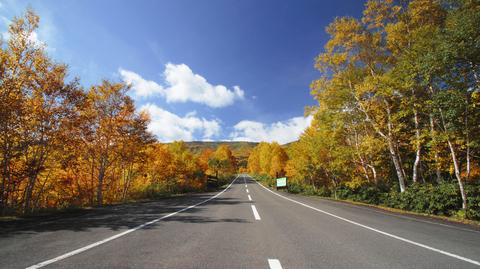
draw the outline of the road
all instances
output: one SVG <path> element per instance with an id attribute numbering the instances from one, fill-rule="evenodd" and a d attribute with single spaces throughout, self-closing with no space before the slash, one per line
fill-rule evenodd
<path id="1" fill-rule="evenodd" d="M 151 202 L 120 205 L 96 209 L 83 214 L 32 223 L 23 223 L 16 226 L 0 227 L 0 268 L 220 268 L 480 268 L 480 231 L 472 227 L 395 214 L 360 206 L 273 191 L 262 186 L 246 175 L 239 175 L 226 189 L 217 193 L 207 193 L 167 199 Z"/>

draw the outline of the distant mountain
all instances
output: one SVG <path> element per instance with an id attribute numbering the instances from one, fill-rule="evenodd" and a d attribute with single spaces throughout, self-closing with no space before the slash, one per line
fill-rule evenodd
<path id="1" fill-rule="evenodd" d="M 248 149 L 253 149 L 258 143 L 254 142 L 234 141 L 217 141 L 213 142 L 207 141 L 193 141 L 191 142 L 185 142 L 185 143 L 189 148 L 191 151 L 195 153 L 199 153 L 203 150 L 208 148 L 214 150 L 220 145 L 224 144 L 229 146 L 232 151 L 234 153 Z"/>
<path id="2" fill-rule="evenodd" d="M 195 154 L 199 154 L 205 149 L 209 149 L 216 150 L 217 147 L 223 144 L 228 145 L 232 151 L 233 155 L 237 158 L 237 160 L 239 167 L 246 167 L 249 154 L 252 150 L 258 143 L 254 142 L 238 141 L 217 141 L 213 142 L 197 141 L 193 141 L 191 142 L 185 142 L 188 148 Z"/>

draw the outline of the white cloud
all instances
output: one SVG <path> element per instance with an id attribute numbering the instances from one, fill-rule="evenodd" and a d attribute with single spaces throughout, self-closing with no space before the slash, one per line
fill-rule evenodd
<path id="1" fill-rule="evenodd" d="M 33 33 L 32 31 L 28 37 L 28 40 L 34 44 L 42 46 L 44 46 L 44 43 L 43 42 L 39 40 L 37 32 L 33 31 Z"/>
<path id="2" fill-rule="evenodd" d="M 39 39 L 38 34 L 38 33 L 34 31 L 30 33 L 27 38 L 28 42 L 32 44 L 35 47 L 41 48 L 45 48 L 47 47 L 45 43 Z M 1 33 L 1 37 L 2 37 L 4 41 L 9 41 L 11 36 L 10 32 L 6 31 L 6 32 Z M 26 36 L 26 33 L 25 34 Z"/>
<path id="3" fill-rule="evenodd" d="M 231 139 L 235 141 L 249 141 L 258 142 L 263 141 L 270 142 L 275 141 L 281 144 L 288 143 L 297 140 L 302 133 L 310 124 L 313 118 L 312 115 L 308 117 L 295 117 L 290 119 L 269 124 L 265 124 L 260 122 L 244 120 L 239 122 L 234 126 L 234 130 L 230 135 Z"/>
<path id="4" fill-rule="evenodd" d="M 136 73 L 129 70 L 119 69 L 120 74 L 124 82 L 131 85 L 135 96 L 144 97 L 159 95 L 164 97 L 168 103 L 187 102 L 189 101 L 204 104 L 213 108 L 224 107 L 233 104 L 235 100 L 240 100 L 244 99 L 244 91 L 238 86 L 234 86 L 230 89 L 223 85 L 212 85 L 202 76 L 194 73 L 186 64 L 177 64 L 167 63 L 163 74 L 165 79 L 162 84 L 146 80 Z"/>
<path id="5" fill-rule="evenodd" d="M 27 38 L 29 42 L 30 42 L 35 46 L 40 47 L 45 49 L 49 52 L 53 52 L 57 49 L 51 46 L 47 46 L 47 41 L 53 43 L 55 39 L 55 35 L 56 29 L 49 19 L 42 17 L 39 27 L 36 31 L 31 32 Z M 4 16 L 0 16 L 0 20 L 3 22 L 4 26 L 0 27 L 5 29 L 5 31 L 1 33 L 1 37 L 2 37 L 4 41 L 8 41 L 11 36 L 8 30 L 10 26 L 13 22 Z"/>
<path id="6" fill-rule="evenodd" d="M 139 75 L 131 71 L 125 70 L 120 67 L 119 72 L 122 77 L 123 81 L 127 84 L 131 85 L 135 96 L 140 97 L 146 97 L 154 95 L 164 95 L 164 90 L 162 86 L 153 81 L 145 80 Z"/>
<path id="7" fill-rule="evenodd" d="M 185 102 L 189 101 L 206 104 L 211 107 L 222 107 L 230 105 L 234 102 L 235 99 L 244 99 L 244 93 L 239 86 L 234 86 L 233 91 L 222 85 L 212 85 L 203 77 L 194 73 L 187 65 L 183 64 L 177 65 L 168 63 L 164 72 L 166 83 L 170 86 L 166 90 L 166 94 L 167 102 Z"/>
<path id="8" fill-rule="evenodd" d="M 146 104 L 139 109 L 150 113 L 151 121 L 148 127 L 149 131 L 156 135 L 159 140 L 163 142 L 171 142 L 177 140 L 191 141 L 194 140 L 195 134 L 201 134 L 203 140 L 209 140 L 219 135 L 221 130 L 220 124 L 218 120 L 209 120 L 197 117 L 195 112 L 191 112 L 182 117 L 165 110 L 154 104 Z"/>
<path id="9" fill-rule="evenodd" d="M 0 16 L 0 20 L 3 22 L 4 26 L 1 28 L 5 27 L 5 31 L 1 33 L 1 36 L 4 41 L 8 41 L 10 39 L 11 35 L 8 30 L 10 25 L 12 24 L 12 21 L 7 18 L 4 16 Z M 36 31 L 32 31 L 27 38 L 29 42 L 30 42 L 36 46 L 42 47 L 46 47 L 45 43 L 40 40 L 37 32 Z"/>

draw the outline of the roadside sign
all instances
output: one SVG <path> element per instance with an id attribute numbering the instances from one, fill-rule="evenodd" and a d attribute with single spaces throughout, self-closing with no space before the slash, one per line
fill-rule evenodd
<path id="1" fill-rule="evenodd" d="M 285 177 L 281 177 L 283 178 L 277 178 L 276 181 L 276 187 L 279 188 L 283 187 L 287 187 L 287 178 Z"/>

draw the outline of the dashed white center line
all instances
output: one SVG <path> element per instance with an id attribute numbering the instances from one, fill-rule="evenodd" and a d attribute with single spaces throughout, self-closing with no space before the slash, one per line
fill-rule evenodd
<path id="1" fill-rule="evenodd" d="M 246 192 L 249 193 L 249 191 L 250 190 L 246 189 Z"/>
<path id="2" fill-rule="evenodd" d="M 250 201 L 252 201 L 252 199 L 250 195 L 248 195 L 249 202 Z"/>
<path id="3" fill-rule="evenodd" d="M 245 184 L 246 189 L 247 188 L 247 184 Z"/>
<path id="4" fill-rule="evenodd" d="M 268 259 L 268 262 L 270 269 L 282 269 L 282 267 L 280 261 L 277 259 Z"/>
<path id="5" fill-rule="evenodd" d="M 255 206 L 256 205 L 251 205 L 252 210 L 255 218 L 255 220 L 261 220 L 261 219 L 257 210 Z"/>

